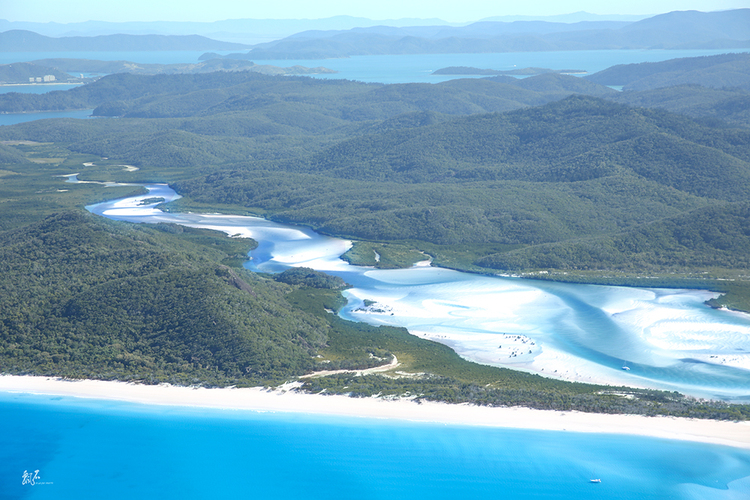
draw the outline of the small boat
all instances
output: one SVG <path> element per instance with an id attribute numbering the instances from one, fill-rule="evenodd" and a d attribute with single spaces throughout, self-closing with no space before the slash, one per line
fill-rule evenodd
<path id="1" fill-rule="evenodd" d="M 593 483 L 600 483 L 602 482 L 601 479 L 590 479 L 590 482 Z"/>
<path id="2" fill-rule="evenodd" d="M 630 367 L 626 366 L 624 366 L 623 365 L 622 370 L 629 371 L 630 371 Z"/>

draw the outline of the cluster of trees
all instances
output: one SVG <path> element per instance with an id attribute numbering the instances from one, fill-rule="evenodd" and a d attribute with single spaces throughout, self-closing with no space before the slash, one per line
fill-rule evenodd
<path id="1" fill-rule="evenodd" d="M 305 267 L 296 267 L 284 271 L 275 276 L 276 281 L 292 285 L 298 285 L 310 288 L 335 289 L 341 289 L 346 287 L 347 285 L 342 278 L 334 276 Z"/>
<path id="2" fill-rule="evenodd" d="M 600 391 L 597 395 L 590 391 L 567 390 L 563 388 L 502 386 L 499 382 L 494 386 L 480 385 L 447 377 L 431 376 L 416 379 L 404 378 L 392 378 L 378 375 L 358 376 L 344 374 L 306 380 L 302 388 L 310 392 L 330 394 L 345 394 L 352 397 L 391 396 L 409 395 L 420 401 L 433 401 L 460 404 L 467 403 L 484 406 L 520 406 L 537 409 L 563 411 L 580 411 L 598 413 L 636 414 L 650 416 L 669 416 L 741 421 L 750 418 L 750 405 L 735 405 L 713 401 L 700 401 L 660 391 L 635 390 L 628 388 L 597 387 Z"/>
<path id="3" fill-rule="evenodd" d="M 390 243 L 379 243 L 359 241 L 355 241 L 350 249 L 340 257 L 352 265 L 371 266 L 381 269 L 391 269 L 406 268 L 425 260 L 429 260 L 429 256 L 407 245 L 394 244 Z"/>

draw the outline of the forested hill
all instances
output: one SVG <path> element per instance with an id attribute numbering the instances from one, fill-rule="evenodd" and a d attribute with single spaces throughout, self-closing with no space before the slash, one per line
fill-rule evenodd
<path id="1" fill-rule="evenodd" d="M 386 85 L 292 77 L 278 78 L 258 73 L 305 72 L 304 68 L 278 68 L 251 64 L 247 71 L 235 71 L 237 60 L 212 60 L 190 68 L 139 66 L 129 72 L 155 73 L 176 71 L 201 72 L 213 68 L 223 72 L 200 74 L 167 74 L 155 75 L 115 74 L 75 89 L 44 94 L 0 94 L 0 112 L 50 111 L 95 108 L 95 115 L 155 118 L 203 116 L 245 112 L 246 116 L 221 121 L 227 125 L 262 115 L 269 134 L 281 127 L 321 131 L 351 123 L 389 119 L 401 114 L 420 111 L 450 115 L 505 111 L 547 103 L 575 94 L 603 97 L 620 103 L 645 107 L 658 107 L 695 117 L 723 120 L 733 125 L 750 127 L 750 91 L 734 88 L 716 89 L 695 84 L 641 91 L 618 92 L 602 84 L 578 77 L 549 73 L 521 79 L 505 76 L 482 79 L 460 79 L 437 84 L 404 84 Z M 710 75 L 719 67 L 735 68 L 734 72 L 716 73 L 718 81 L 740 83 L 750 80 L 750 54 L 732 54 L 707 58 L 691 58 L 659 63 L 649 70 L 649 77 L 672 85 L 695 74 Z M 604 82 L 615 85 L 637 68 L 626 67 L 608 77 L 606 71 L 593 76 L 605 75 Z M 125 68 L 125 63 L 101 63 L 85 61 L 91 68 L 108 69 Z M 42 61 L 54 67 L 60 64 L 67 69 L 70 62 Z M 681 68 L 686 78 L 676 79 L 674 67 Z M 250 128 L 256 131 L 262 124 Z"/>
<path id="2" fill-rule="evenodd" d="M 223 234 L 179 228 L 175 231 L 110 223 L 75 210 L 50 215 L 41 221 L 15 230 L 0 232 L 1 275 L 0 280 L 0 369 L 2 373 L 52 375 L 80 378 L 136 380 L 149 383 L 166 382 L 187 385 L 199 382 L 208 385 L 258 384 L 281 381 L 314 368 L 313 354 L 327 341 L 325 324 L 318 318 L 292 308 L 283 296 L 290 290 L 264 281 L 217 263 L 237 251 L 243 258 L 250 245 L 233 242 Z M 171 232 L 188 233 L 176 238 Z"/>
<path id="3" fill-rule="evenodd" d="M 717 120 L 722 120 L 734 126 L 750 127 L 750 53 L 738 53 L 712 56 L 675 59 L 662 62 L 618 65 L 585 77 L 587 81 L 606 85 L 623 86 L 623 92 L 605 97 L 620 103 L 643 107 L 656 107 L 698 118 L 715 119 L 715 124 L 722 126 Z"/>
<path id="4" fill-rule="evenodd" d="M 251 71 L 260 73 L 281 75 L 290 74 L 308 74 L 335 73 L 335 71 L 321 67 L 317 68 L 309 68 L 301 66 L 286 67 L 286 68 L 270 65 L 256 64 L 251 61 L 224 59 L 212 59 L 197 63 L 149 64 L 130 61 L 107 61 L 84 59 L 62 58 L 50 58 L 37 60 L 24 64 L 48 67 L 52 71 L 63 72 L 71 74 L 82 73 L 91 73 L 101 75 L 120 73 L 129 73 L 153 75 L 158 74 L 176 74 L 207 73 L 221 71 Z M 9 66 L 18 66 L 16 65 L 0 65 L 0 75 Z"/>
<path id="5" fill-rule="evenodd" d="M 52 67 L 25 62 L 9 64 L 0 65 L 0 83 L 29 83 L 29 78 L 42 77 L 48 75 L 53 75 L 57 81 L 65 82 L 74 78 L 71 75 Z"/>
<path id="6" fill-rule="evenodd" d="M 511 180 L 542 182 L 565 182 L 586 181 L 626 173 L 696 195 L 729 200 L 740 200 L 750 195 L 749 145 L 750 133 L 715 131 L 674 115 L 608 103 L 594 98 L 574 96 L 545 106 L 498 114 L 475 115 L 425 127 L 394 131 L 352 139 L 316 154 L 309 163 L 295 169 L 341 178 L 406 183 Z M 726 178 L 733 179 L 735 183 L 727 183 Z"/>
<path id="7" fill-rule="evenodd" d="M 313 155 L 277 163 L 275 168 L 244 163 L 193 180 L 176 183 L 180 191 L 194 199 L 261 207 L 280 219 L 305 223 L 331 233 L 376 240 L 419 240 L 441 245 L 497 244 L 534 246 L 583 238 L 609 237 L 656 221 L 685 215 L 705 207 L 741 203 L 750 195 L 750 132 L 706 127 L 681 116 L 663 112 L 631 108 L 588 97 L 573 97 L 543 106 L 506 113 L 462 117 L 435 124 L 381 132 L 340 142 Z M 610 267 L 612 259 L 598 260 L 592 255 L 565 264 L 578 268 Z M 744 267 L 743 254 L 724 253 L 722 266 Z M 684 263 L 681 257 L 670 262 L 655 261 L 643 264 L 664 269 Z M 725 213 L 743 226 L 741 211 Z M 737 238 L 747 240 L 748 235 L 738 228 Z M 711 241 L 698 250 L 711 253 Z"/>
<path id="8" fill-rule="evenodd" d="M 733 53 L 713 56 L 673 59 L 665 61 L 622 65 L 617 65 L 585 77 L 589 81 L 605 85 L 622 86 L 624 90 L 640 91 L 665 87 L 691 84 L 711 88 L 739 88 L 750 91 L 750 53 Z"/>
<path id="9" fill-rule="evenodd" d="M 509 79 L 500 81 L 465 79 L 435 84 L 366 84 L 343 80 L 328 80 L 299 77 L 274 77 L 246 71 L 185 75 L 148 75 L 114 74 L 79 88 L 38 95 L 13 93 L 0 95 L 0 112 L 15 112 L 97 108 L 95 114 L 103 116 L 154 117 L 180 117 L 242 111 L 255 111 L 264 107 L 276 107 L 279 113 L 295 112 L 298 116 L 317 113 L 348 121 L 380 120 L 411 111 L 431 111 L 448 114 L 466 114 L 510 110 L 560 99 L 574 93 L 588 93 L 599 96 L 616 94 L 615 90 L 569 76 L 559 75 L 541 75 L 522 80 Z"/>

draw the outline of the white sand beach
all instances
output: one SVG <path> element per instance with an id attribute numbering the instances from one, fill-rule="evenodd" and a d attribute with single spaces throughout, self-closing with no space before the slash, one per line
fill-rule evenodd
<path id="1" fill-rule="evenodd" d="M 116 382 L 85 380 L 73 381 L 44 377 L 0 375 L 0 392 L 25 393 L 123 401 L 153 405 L 190 406 L 270 412 L 287 412 L 354 417 L 395 419 L 456 425 L 469 425 L 576 432 L 638 435 L 659 438 L 702 442 L 750 449 L 750 422 L 728 422 L 668 417 L 651 417 L 537 410 L 522 408 L 498 408 L 425 402 L 420 404 L 406 399 L 392 400 L 304 394 L 293 391 L 294 384 L 273 391 L 260 388 L 235 388 L 213 389 L 182 387 L 164 385 L 154 386 Z"/>

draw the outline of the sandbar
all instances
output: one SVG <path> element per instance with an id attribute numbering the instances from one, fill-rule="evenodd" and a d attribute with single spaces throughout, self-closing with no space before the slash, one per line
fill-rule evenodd
<path id="1" fill-rule="evenodd" d="M 1 375 L 0 380 L 0 392 L 37 394 L 121 401 L 152 405 L 185 406 L 270 412 L 284 412 L 400 420 L 460 425 L 593 433 L 637 435 L 658 438 L 701 442 L 750 449 L 750 422 L 735 422 L 669 417 L 653 417 L 529 409 L 520 407 L 504 408 L 430 402 L 418 402 L 408 399 L 354 398 L 338 395 L 317 395 L 298 392 L 294 383 L 274 389 L 256 388 L 226 388 L 214 389 L 90 380 L 69 380 L 47 377 Z"/>

